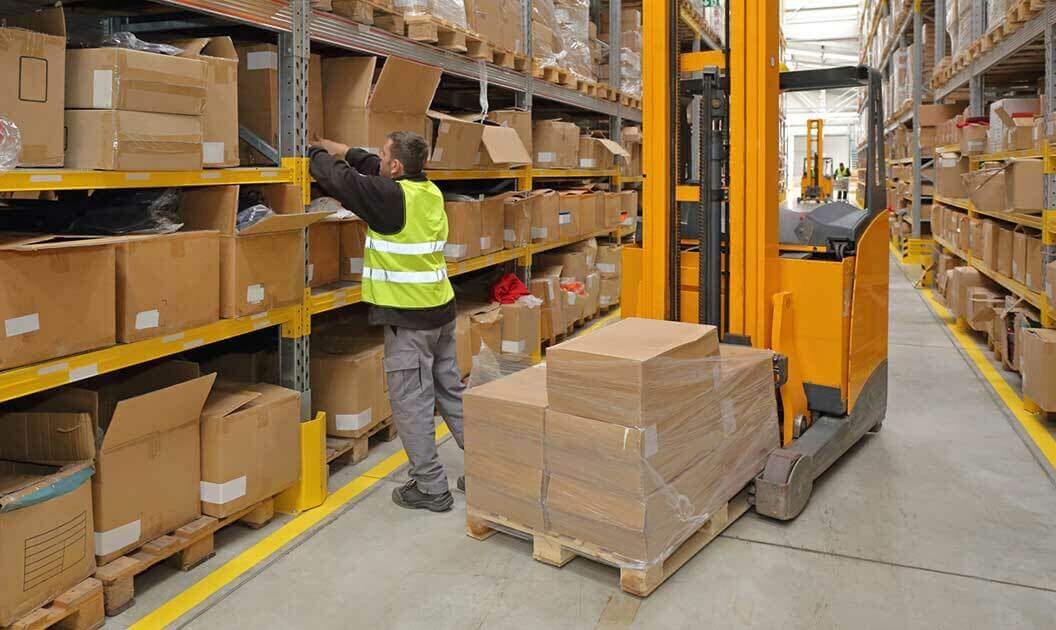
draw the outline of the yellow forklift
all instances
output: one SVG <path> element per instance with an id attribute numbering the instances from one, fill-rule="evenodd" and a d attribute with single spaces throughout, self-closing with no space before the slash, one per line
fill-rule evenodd
<path id="1" fill-rule="evenodd" d="M 801 196 L 797 199 L 797 203 L 808 202 L 820 203 L 830 201 L 833 197 L 833 186 L 834 176 L 833 159 L 824 157 L 824 139 L 823 135 L 824 121 L 820 119 L 811 119 L 807 121 L 806 146 L 806 151 L 803 163 L 803 171 L 801 181 Z"/>
<path id="2" fill-rule="evenodd" d="M 803 511 L 816 479 L 868 432 L 879 430 L 886 414 L 888 303 L 887 218 L 885 214 L 883 118 L 879 72 L 863 66 L 781 73 L 779 67 L 780 0 L 730 0 L 727 4 L 727 48 L 720 51 L 696 52 L 681 38 L 677 0 L 644 3 L 644 128 L 650 139 L 644 146 L 643 230 L 641 247 L 624 249 L 623 315 L 695 322 L 717 326 L 724 343 L 736 343 L 774 350 L 782 446 L 773 452 L 755 480 L 751 498 L 757 513 L 786 521 Z M 824 203 L 805 213 L 782 210 L 778 201 L 779 96 L 783 92 L 820 90 L 855 86 L 867 91 L 868 142 L 864 209 L 841 202 Z"/>

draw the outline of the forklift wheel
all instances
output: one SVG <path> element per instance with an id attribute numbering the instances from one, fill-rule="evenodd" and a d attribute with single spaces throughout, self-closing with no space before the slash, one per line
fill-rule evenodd
<path id="1" fill-rule="evenodd" d="M 883 419 L 874 425 L 869 431 L 870 434 L 877 434 L 881 432 L 883 425 Z"/>

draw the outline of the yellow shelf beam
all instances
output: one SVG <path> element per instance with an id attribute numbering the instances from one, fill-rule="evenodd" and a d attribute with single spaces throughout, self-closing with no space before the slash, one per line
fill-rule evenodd
<path id="1" fill-rule="evenodd" d="M 961 144 L 952 144 L 950 145 L 946 145 L 940 146 L 935 149 L 936 153 L 945 154 L 950 154 L 954 153 L 959 154 L 961 153 Z"/>
<path id="2" fill-rule="evenodd" d="M 940 196 L 934 196 L 932 201 L 948 206 L 965 210 L 968 210 L 970 203 L 968 199 L 963 199 Z"/>
<path id="3" fill-rule="evenodd" d="M 530 175 L 531 168 L 526 168 L 506 169 L 446 170 L 427 170 L 426 174 L 428 178 L 434 181 L 482 180 L 501 179 L 518 179 Z"/>
<path id="4" fill-rule="evenodd" d="M 32 192 L 54 190 L 76 190 L 197 186 L 213 185 L 289 183 L 294 181 L 294 175 L 291 169 L 279 167 L 246 167 L 226 169 L 209 169 L 198 171 L 100 171 L 63 169 L 15 169 L 0 173 L 0 192 Z"/>
<path id="5" fill-rule="evenodd" d="M 1031 215 L 1005 212 L 1001 211 L 980 210 L 973 205 L 969 203 L 969 209 L 972 213 L 997 219 L 1035 229 L 1039 231 L 1043 229 L 1044 215 Z M 1050 210 L 1047 214 L 1053 214 Z"/>
<path id="6" fill-rule="evenodd" d="M 619 169 L 536 169 L 532 168 L 530 174 L 532 178 L 595 178 L 618 177 L 620 173 Z"/>
<path id="7" fill-rule="evenodd" d="M 300 304 L 242 318 L 222 320 L 181 332 L 127 344 L 119 345 L 0 372 L 0 402 L 10 400 L 106 373 L 126 368 L 176 354 L 190 349 L 294 321 L 300 315 Z"/>
<path id="8" fill-rule="evenodd" d="M 1039 149 L 1027 149 L 1029 150 L 1008 151 L 975 155 L 969 156 L 970 164 L 974 165 L 985 162 L 1002 161 L 1010 159 L 1016 159 L 1043 158 L 1043 151 Z"/>

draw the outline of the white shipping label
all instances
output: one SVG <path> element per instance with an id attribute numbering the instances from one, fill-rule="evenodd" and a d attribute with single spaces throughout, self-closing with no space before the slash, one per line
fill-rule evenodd
<path id="1" fill-rule="evenodd" d="M 254 51 L 247 54 L 247 69 L 251 71 L 254 70 L 268 69 L 277 70 L 278 66 L 278 55 L 276 51 Z"/>
<path id="2" fill-rule="evenodd" d="M 608 273 L 612 274 L 616 273 L 617 269 L 617 265 L 613 263 L 597 263 L 597 269 L 602 273 Z"/>
<path id="3" fill-rule="evenodd" d="M 544 227 L 534 227 L 534 225 L 531 229 L 531 237 L 534 239 L 544 239 L 548 238 L 548 228 Z"/>
<path id="4" fill-rule="evenodd" d="M 354 431 L 366 428 L 371 425 L 372 417 L 372 408 L 367 408 L 366 410 L 355 414 L 334 414 L 336 429 L 342 431 Z"/>
<path id="5" fill-rule="evenodd" d="M 523 354 L 526 347 L 526 341 L 522 340 L 518 341 L 508 340 L 503 340 L 501 346 L 501 352 L 507 354 Z"/>
<path id="6" fill-rule="evenodd" d="M 722 403 L 723 428 L 725 436 L 731 435 L 737 430 L 736 415 L 734 405 L 734 401 L 730 399 L 725 399 Z"/>
<path id="7" fill-rule="evenodd" d="M 595 168 L 597 163 L 595 159 L 589 158 L 581 158 L 579 161 L 580 168 Z"/>
<path id="8" fill-rule="evenodd" d="M 599 304 L 602 306 L 609 306 L 613 303 L 611 297 L 607 296 L 600 296 L 599 299 Z"/>
<path id="9" fill-rule="evenodd" d="M 444 151 L 442 147 L 438 147 L 434 149 L 433 154 L 431 159 L 434 161 L 440 161 L 443 159 Z"/>
<path id="10" fill-rule="evenodd" d="M 92 107 L 96 109 L 109 109 L 113 107 L 113 71 L 109 69 L 105 70 L 100 70 L 96 69 L 93 73 Z"/>
<path id="11" fill-rule="evenodd" d="M 247 302 L 251 304 L 258 304 L 263 302 L 265 294 L 265 290 L 263 284 L 255 284 L 247 287 Z"/>
<path id="12" fill-rule="evenodd" d="M 635 217 L 631 216 L 629 216 L 621 222 L 622 227 L 623 226 L 630 226 L 634 225 L 635 219 Z"/>
<path id="13" fill-rule="evenodd" d="M 307 266 L 307 279 L 309 283 L 313 281 L 314 277 L 314 264 L 310 262 Z"/>
<path id="14" fill-rule="evenodd" d="M 40 328 L 39 313 L 34 313 L 28 315 L 12 318 L 5 320 L 5 333 L 7 337 L 16 336 L 39 330 Z"/>
<path id="15" fill-rule="evenodd" d="M 104 532 L 94 531 L 94 540 L 95 554 L 101 556 L 106 555 L 138 542 L 141 535 L 141 521 L 137 520 Z"/>
<path id="16" fill-rule="evenodd" d="M 156 328 L 159 326 L 160 315 L 159 310 L 155 309 L 137 313 L 135 320 L 135 329 L 140 330 Z"/>
<path id="17" fill-rule="evenodd" d="M 570 213 L 559 213 L 559 224 L 563 225 L 570 224 L 572 220 Z"/>
<path id="18" fill-rule="evenodd" d="M 486 250 L 491 248 L 491 236 L 482 236 L 480 239 L 480 246 L 482 250 Z"/>
<path id="19" fill-rule="evenodd" d="M 349 273 L 354 274 L 361 274 L 363 270 L 364 266 L 364 258 L 349 258 Z"/>
<path id="20" fill-rule="evenodd" d="M 577 301 L 577 294 L 573 292 L 569 291 L 566 294 L 567 305 L 575 305 Z"/>
<path id="21" fill-rule="evenodd" d="M 515 242 L 517 239 L 516 231 L 511 229 L 504 229 L 504 242 Z"/>
<path id="22" fill-rule="evenodd" d="M 203 142 L 203 162 L 206 164 L 218 164 L 224 162 L 225 147 L 225 143 L 221 142 Z"/>
<path id="23" fill-rule="evenodd" d="M 200 481 L 200 495 L 201 501 L 214 504 L 222 505 L 246 496 L 247 480 L 246 476 L 242 476 L 223 483 L 216 483 L 204 481 Z"/>
<path id="24" fill-rule="evenodd" d="M 454 258 L 461 258 L 465 256 L 467 251 L 467 245 L 461 244 L 449 244 L 451 243 L 445 245 L 444 252 L 445 257 Z"/>
<path id="25" fill-rule="evenodd" d="M 538 152 L 536 162 L 541 163 L 551 163 L 556 161 L 556 153 L 552 152 Z"/>
<path id="26" fill-rule="evenodd" d="M 944 168 L 955 168 L 957 165 L 959 160 L 955 158 L 948 158 L 944 157 L 940 159 L 941 167 Z"/>

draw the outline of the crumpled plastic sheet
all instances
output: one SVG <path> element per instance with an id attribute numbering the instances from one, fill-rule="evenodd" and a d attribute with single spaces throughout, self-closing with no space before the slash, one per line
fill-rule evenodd
<path id="1" fill-rule="evenodd" d="M 21 133 L 17 125 L 7 118 L 0 117 L 0 171 L 11 170 L 17 166 L 22 146 L 21 137 Z"/>
<path id="2" fill-rule="evenodd" d="M 99 44 L 104 47 L 114 47 L 130 49 L 145 52 L 174 56 L 182 53 L 184 49 L 167 44 L 148 42 L 140 39 L 134 34 L 130 32 L 117 32 L 103 39 Z"/>
<path id="3" fill-rule="evenodd" d="M 468 29 L 468 22 L 464 0 L 395 0 L 394 5 L 406 15 L 429 15 L 459 27 Z"/>

